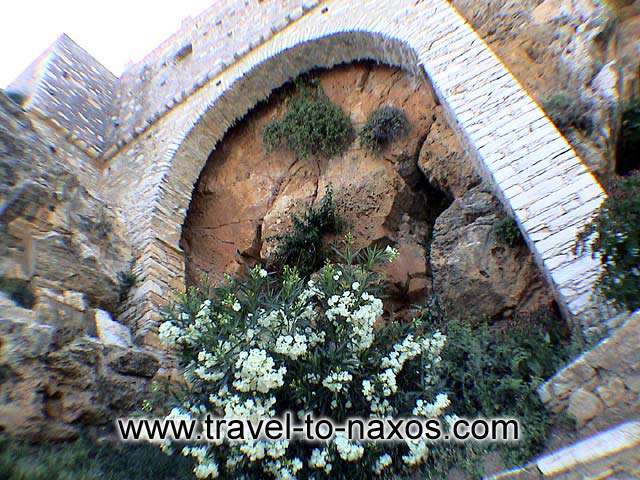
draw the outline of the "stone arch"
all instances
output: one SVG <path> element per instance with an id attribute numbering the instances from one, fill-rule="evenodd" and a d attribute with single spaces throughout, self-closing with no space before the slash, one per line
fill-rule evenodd
<path id="1" fill-rule="evenodd" d="M 210 153 L 231 126 L 274 90 L 301 73 L 317 68 L 368 59 L 400 67 L 415 75 L 427 77 L 452 126 L 476 163 L 478 170 L 516 220 L 543 273 L 549 282 L 565 315 L 569 317 L 579 316 L 585 325 L 594 311 L 592 292 L 598 269 L 597 262 L 587 256 L 576 257 L 573 250 L 577 231 L 593 214 L 604 198 L 603 190 L 550 120 L 461 16 L 444 0 L 360 0 L 352 2 L 335 0 L 325 2 L 261 45 L 255 48 L 194 94 L 163 121 L 171 123 L 169 144 L 152 166 L 154 181 L 151 188 L 132 191 L 130 195 L 140 213 L 132 216 L 148 220 L 131 226 L 133 241 L 139 252 L 137 270 L 143 279 L 134 296 L 136 324 L 142 337 L 154 328 L 159 305 L 166 301 L 168 289 L 182 287 L 184 280 L 184 260 L 179 245 L 181 231 L 194 187 Z"/>

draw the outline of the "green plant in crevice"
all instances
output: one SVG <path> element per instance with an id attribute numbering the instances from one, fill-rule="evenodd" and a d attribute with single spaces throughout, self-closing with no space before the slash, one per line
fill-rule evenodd
<path id="1" fill-rule="evenodd" d="M 291 229 L 288 233 L 275 237 L 279 244 L 272 264 L 280 271 L 285 264 L 297 268 L 302 276 L 307 276 L 321 268 L 327 259 L 328 252 L 322 242 L 326 235 L 334 235 L 340 232 L 342 227 L 342 221 L 337 214 L 332 189 L 328 187 L 317 208 L 309 207 L 301 216 L 293 215 Z"/>
<path id="2" fill-rule="evenodd" d="M 589 135 L 592 131 L 594 126 L 589 110 L 589 106 L 573 93 L 562 91 L 543 101 L 543 107 L 545 111 L 560 130 L 565 132 L 572 127 Z"/>
<path id="3" fill-rule="evenodd" d="M 520 230 L 515 220 L 511 216 L 507 216 L 495 223 L 494 227 L 495 233 L 498 239 L 499 239 L 510 247 L 514 247 L 520 244 L 524 241 Z"/>
<path id="4" fill-rule="evenodd" d="M 632 311 L 640 307 L 640 171 L 613 183 L 608 190 L 609 196 L 603 203 L 594 219 L 581 230 L 578 236 L 577 253 L 590 251 L 594 258 L 599 258 L 602 265 L 602 272 L 596 284 L 596 289 L 617 306 Z"/>
<path id="5" fill-rule="evenodd" d="M 287 110 L 282 118 L 274 120 L 266 126 L 263 132 L 263 141 L 269 150 L 286 147 L 294 152 L 298 158 L 303 159 L 315 154 L 319 154 L 330 157 L 340 154 L 347 148 L 350 141 L 352 130 L 351 120 L 341 109 L 330 100 L 322 90 L 317 82 L 307 86 L 298 80 L 297 85 L 297 93 L 287 101 Z"/>
<path id="6" fill-rule="evenodd" d="M 370 114 L 364 126 L 359 134 L 360 141 L 363 146 L 371 151 L 378 152 L 394 141 L 407 133 L 409 129 L 409 123 L 403 110 L 392 106 L 383 106 Z"/>

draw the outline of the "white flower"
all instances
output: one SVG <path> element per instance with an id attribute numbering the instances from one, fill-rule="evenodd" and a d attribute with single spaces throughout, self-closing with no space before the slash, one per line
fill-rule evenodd
<path id="1" fill-rule="evenodd" d="M 360 283 L 356 281 L 352 283 L 352 290 L 356 291 L 360 289 Z"/>
<path id="2" fill-rule="evenodd" d="M 235 301 L 232 307 L 232 308 L 235 312 L 239 312 L 241 309 L 241 304 L 237 301 Z"/>
<path id="3" fill-rule="evenodd" d="M 303 356 L 307 353 L 307 338 L 303 335 L 296 335 L 292 337 L 291 335 L 285 335 L 277 338 L 273 352 L 281 354 L 295 360 Z"/>
<path id="4" fill-rule="evenodd" d="M 380 475 L 384 469 L 392 464 L 392 457 L 388 454 L 383 454 L 376 462 L 373 467 L 374 471 L 376 474 Z"/>
<path id="5" fill-rule="evenodd" d="M 265 350 L 259 349 L 253 349 L 248 352 L 241 352 L 238 356 L 235 366 L 236 370 L 235 375 L 236 381 L 233 382 L 233 386 L 238 390 L 242 392 L 247 392 L 256 391 L 262 393 L 266 393 L 272 389 L 281 387 L 284 383 L 284 376 L 286 373 L 286 367 L 282 366 L 276 371 L 274 359 L 269 356 Z"/>
<path id="6" fill-rule="evenodd" d="M 262 279 L 263 278 L 267 277 L 268 273 L 265 269 L 260 269 L 259 271 L 259 275 Z"/>
<path id="7" fill-rule="evenodd" d="M 390 247 L 392 246 L 387 246 L 384 251 L 384 253 L 388 256 L 389 260 L 389 262 L 392 262 L 398 257 L 399 253 L 397 249 Z"/>
<path id="8" fill-rule="evenodd" d="M 441 393 L 436 396 L 436 400 L 432 403 L 427 403 L 420 399 L 416 401 L 416 406 L 413 410 L 413 415 L 425 417 L 430 418 L 434 418 L 440 416 L 444 411 L 451 403 L 447 395 L 448 394 Z"/>
<path id="9" fill-rule="evenodd" d="M 352 381 L 353 377 L 349 372 L 345 371 L 341 371 L 337 372 L 333 372 L 324 379 L 322 383 L 326 388 L 335 393 L 339 393 L 345 386 L 347 384 Z"/>
<path id="10" fill-rule="evenodd" d="M 194 473 L 197 479 L 216 479 L 219 475 L 218 465 L 212 460 L 205 463 L 201 463 L 194 468 Z"/>
<path id="11" fill-rule="evenodd" d="M 420 464 L 424 462 L 428 455 L 429 450 L 425 441 L 421 440 L 419 441 L 406 441 L 410 451 L 408 455 L 401 456 L 404 463 L 410 466 L 415 466 Z"/>
<path id="12" fill-rule="evenodd" d="M 311 468 L 321 469 L 325 471 L 326 475 L 330 473 L 332 469 L 332 464 L 328 461 L 330 460 L 329 453 L 327 449 L 317 449 L 317 448 L 313 450 L 308 463 Z"/>
<path id="13" fill-rule="evenodd" d="M 344 460 L 349 462 L 353 462 L 363 457 L 364 451 L 364 447 L 354 442 L 350 442 L 346 437 L 339 435 L 335 435 L 334 441 L 337 451 L 340 457 Z"/>

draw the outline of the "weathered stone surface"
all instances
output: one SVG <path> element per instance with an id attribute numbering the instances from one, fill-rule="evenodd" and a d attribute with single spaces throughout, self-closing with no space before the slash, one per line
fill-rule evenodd
<path id="1" fill-rule="evenodd" d="M 235 128 L 212 154 L 200 178 L 184 230 L 182 243 L 187 255 L 187 275 L 193 281 L 205 272 L 215 279 L 223 272 L 231 273 L 259 261 L 269 261 L 277 245 L 277 236 L 290 231 L 292 214 L 301 215 L 310 205 L 317 205 L 331 185 L 338 212 L 345 224 L 345 229 L 354 235 L 357 248 L 379 241 L 394 243 L 400 247 L 400 257 L 390 272 L 399 293 L 409 293 L 416 299 L 428 289 L 426 252 L 422 245 L 430 231 L 425 221 L 429 215 L 429 201 L 420 188 L 421 175 L 417 168 L 418 153 L 433 121 L 431 112 L 435 105 L 433 98 L 424 84 L 395 69 L 367 64 L 357 64 L 321 73 L 319 79 L 325 93 L 351 117 L 355 126 L 362 126 L 371 112 L 383 105 L 393 105 L 403 108 L 411 126 L 408 134 L 394 142 L 380 154 L 369 153 L 356 141 L 340 156 L 329 159 L 316 157 L 298 161 L 288 150 L 266 151 L 262 141 L 262 132 L 267 122 L 284 114 L 283 93 L 276 94 L 266 106 L 255 111 L 239 126 Z M 447 130 L 441 124 L 438 132 Z"/>
<path id="2" fill-rule="evenodd" d="M 135 348 L 123 349 L 117 348 L 108 353 L 107 359 L 109 367 L 115 371 L 123 375 L 146 377 L 149 378 L 153 377 L 159 368 L 159 361 L 157 357 L 150 352 Z"/>
<path id="3" fill-rule="evenodd" d="M 418 166 L 430 183 L 435 187 L 455 198 L 461 197 L 470 189 L 480 183 L 480 179 L 471 160 L 465 153 L 456 136 L 447 124 L 442 112 L 441 106 L 434 108 L 434 122 L 422 147 L 418 162 Z"/>
<path id="4" fill-rule="evenodd" d="M 631 315 L 627 314 L 621 320 L 621 325 L 606 339 L 579 357 L 540 387 L 539 392 L 541 398 L 548 408 L 557 413 L 575 411 L 582 416 L 581 432 L 585 435 L 613 425 L 624 420 L 636 418 L 640 413 L 640 380 L 638 376 L 640 365 L 640 351 L 637 347 L 640 343 L 640 312 Z M 583 401 L 586 397 L 586 413 L 580 413 Z M 593 412 L 598 412 L 595 416 L 588 418 Z M 603 407 L 599 412 L 598 401 Z"/>
<path id="5" fill-rule="evenodd" d="M 82 312 L 90 305 L 116 310 L 118 301 L 118 272 L 127 270 L 132 257 L 130 248 L 122 237 L 123 227 L 116 211 L 81 184 L 77 175 L 35 131 L 27 117 L 3 96 L 0 101 L 0 164 L 7 175 L 0 175 L 0 274 L 11 279 L 13 275 L 30 280 L 37 299 L 47 297 L 42 309 L 57 309 L 51 302 L 60 303 Z M 86 299 L 79 298 L 83 293 Z"/>
<path id="6" fill-rule="evenodd" d="M 576 1 L 570 0 L 525 0 L 518 2 L 507 0 L 453 0 L 453 4 L 477 27 L 486 41 L 492 46 L 514 74 L 541 103 L 558 93 L 565 92 L 578 104 L 586 105 L 588 115 L 595 126 L 592 132 L 567 131 L 571 143 L 593 170 L 605 177 L 615 168 L 615 147 L 619 126 L 619 115 L 623 104 L 638 93 L 639 67 L 638 47 L 640 43 L 640 7 L 637 2 L 629 1 L 600 2 L 593 0 Z"/>
<path id="7" fill-rule="evenodd" d="M 479 320 L 487 318 L 495 320 L 510 316 L 515 311 L 532 312 L 549 306 L 552 297 L 541 277 L 526 246 L 522 245 L 511 247 L 496 237 L 495 224 L 503 216 L 496 200 L 491 194 L 480 187 L 475 187 L 453 203 L 436 221 L 431 251 L 431 263 L 434 281 L 434 292 L 440 296 L 447 310 L 454 316 Z"/>
<path id="8" fill-rule="evenodd" d="M 578 426 L 582 426 L 600 414 L 604 408 L 602 401 L 593 393 L 587 390 L 581 388 L 572 393 L 569 399 L 569 406 L 567 411 L 577 422 Z"/>
<path id="9" fill-rule="evenodd" d="M 129 347 L 133 345 L 133 343 L 130 329 L 126 326 L 113 320 L 108 312 L 96 308 L 93 312 L 97 336 L 100 341 L 106 345 L 113 345 L 121 347 Z"/>

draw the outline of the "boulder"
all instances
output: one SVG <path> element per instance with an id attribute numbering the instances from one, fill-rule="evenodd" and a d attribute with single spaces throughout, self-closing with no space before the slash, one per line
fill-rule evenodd
<path id="1" fill-rule="evenodd" d="M 471 160 L 462 147 L 456 135 L 448 125 L 442 111 L 442 107 L 438 106 L 434 111 L 434 121 L 421 149 L 418 161 L 418 166 L 431 185 L 453 198 L 458 198 L 465 194 L 468 190 L 480 183 L 480 179 Z"/>
<path id="2" fill-rule="evenodd" d="M 450 316 L 477 321 L 487 319 L 496 320 L 511 316 L 515 311 L 520 313 L 533 312 L 549 306 L 552 301 L 551 293 L 544 283 L 529 251 L 523 243 L 512 248 L 495 235 L 495 223 L 504 216 L 494 196 L 480 186 L 474 188 L 458 199 L 436 220 L 430 254 L 434 291 L 440 298 Z"/>
<path id="3" fill-rule="evenodd" d="M 113 320 L 108 312 L 96 308 L 93 313 L 97 337 L 103 344 L 110 346 L 129 347 L 133 345 L 133 342 L 130 329 L 127 326 Z"/>

